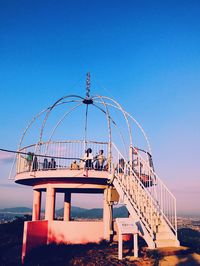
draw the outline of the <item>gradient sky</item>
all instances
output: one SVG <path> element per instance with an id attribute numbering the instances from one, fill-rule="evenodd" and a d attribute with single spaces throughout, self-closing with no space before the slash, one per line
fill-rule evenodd
<path id="1" fill-rule="evenodd" d="M 193 213 L 200 214 L 200 102 L 200 0 L 179 0 L 158 1 L 110 0 L 38 1 L 10 0 L 0 2 L 0 96 L 1 100 L 0 109 L 0 148 L 16 149 L 22 132 L 30 119 L 37 113 L 51 104 L 60 97 L 73 93 L 85 95 L 85 74 L 89 70 L 91 74 L 93 92 L 113 97 L 123 105 L 142 125 L 147 133 L 151 143 L 157 173 L 168 186 L 177 198 L 178 212 Z M 32 196 L 32 189 L 17 185 L 7 179 L 11 163 L 10 154 L 0 153 L 0 208 L 12 206 L 31 206 Z M 93 201 L 80 197 L 73 200 L 73 204 L 84 207 L 98 207 L 102 204 L 95 195 Z"/>

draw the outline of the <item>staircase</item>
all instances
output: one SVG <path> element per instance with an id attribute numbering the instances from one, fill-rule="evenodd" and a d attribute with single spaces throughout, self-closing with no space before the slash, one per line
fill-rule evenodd
<path id="1" fill-rule="evenodd" d="M 135 148 L 131 148 L 136 159 L 131 162 L 127 162 L 123 156 L 114 144 L 112 144 L 112 150 L 113 160 L 117 166 L 113 168 L 112 183 L 118 192 L 122 201 L 126 206 L 130 214 L 136 222 L 142 236 L 145 240 L 149 248 L 155 248 L 171 246 L 179 246 L 179 242 L 177 238 L 176 204 L 176 199 L 156 174 L 151 164 L 141 156 Z M 123 163 L 123 167 L 119 164 Z"/>

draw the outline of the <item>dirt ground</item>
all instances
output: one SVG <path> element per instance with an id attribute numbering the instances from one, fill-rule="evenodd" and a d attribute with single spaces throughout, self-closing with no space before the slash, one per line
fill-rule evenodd
<path id="1" fill-rule="evenodd" d="M 181 247 L 177 248 L 165 248 L 163 251 L 161 248 L 160 253 L 163 254 L 163 258 L 161 258 L 159 262 L 159 266 L 176 266 L 174 265 L 181 266 L 193 266 L 200 265 L 200 255 L 194 252 L 188 248 L 184 247 Z"/>
<path id="2" fill-rule="evenodd" d="M 200 265 L 200 254 L 198 254 L 189 248 L 187 247 L 182 247 L 174 248 L 171 247 L 167 248 L 162 248 L 154 250 L 143 249 L 141 253 L 141 257 L 137 259 L 132 256 L 127 255 L 126 257 L 125 255 L 125 262 L 127 259 L 127 265 L 135 265 L 140 266 L 138 265 L 145 266 L 143 265 L 151 266 L 155 265 L 160 266 L 193 266 Z"/>
<path id="3" fill-rule="evenodd" d="M 34 250 L 34 252 L 27 257 L 25 265 L 31 266 L 32 265 L 39 265 L 43 266 L 49 265 L 49 261 L 52 265 L 56 265 L 83 266 L 87 265 L 92 266 L 120 266 L 125 265 L 129 266 L 133 265 L 138 266 L 190 266 L 200 265 L 200 255 L 194 252 L 190 249 L 185 247 L 173 248 L 165 248 L 153 250 L 150 250 L 146 248 L 141 248 L 138 259 L 134 257 L 132 252 L 128 246 L 125 246 L 123 254 L 124 256 L 123 260 L 118 260 L 118 246 L 116 242 L 110 245 L 106 243 L 103 243 L 99 245 L 95 244 L 81 245 L 68 245 L 70 246 L 63 245 L 55 246 L 57 245 L 52 245 L 44 247 Z"/>

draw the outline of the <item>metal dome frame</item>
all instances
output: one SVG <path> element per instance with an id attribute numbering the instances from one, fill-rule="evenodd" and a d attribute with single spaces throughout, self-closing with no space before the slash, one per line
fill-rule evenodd
<path id="1" fill-rule="evenodd" d="M 131 121 L 135 124 L 142 134 L 146 142 L 148 150 L 148 153 L 152 154 L 150 144 L 146 133 L 140 123 L 129 113 L 115 100 L 107 96 L 97 95 L 87 98 L 82 97 L 78 95 L 67 95 L 57 100 L 54 104 L 38 113 L 33 118 L 28 124 L 22 134 L 18 147 L 18 152 L 22 148 L 22 144 L 25 137 L 28 131 L 37 119 L 38 119 L 45 113 L 46 113 L 41 126 L 39 138 L 37 145 L 41 145 L 42 141 L 44 129 L 50 114 L 55 108 L 61 105 L 71 103 L 79 103 L 72 107 L 64 113 L 53 128 L 47 141 L 50 142 L 54 133 L 58 127 L 70 113 L 76 109 L 84 104 L 86 105 L 85 120 L 85 133 L 84 140 L 87 141 L 87 123 L 88 107 L 91 103 L 91 105 L 105 114 L 107 120 L 108 134 L 108 143 L 112 143 L 112 135 L 111 122 L 118 131 L 125 150 L 127 149 L 122 132 L 120 130 L 115 120 L 111 117 L 109 108 L 112 107 L 120 111 L 123 115 L 127 126 L 129 138 L 129 147 L 133 147 L 132 131 L 131 126 Z M 67 101 L 62 101 L 71 98 L 73 98 Z M 97 105 L 100 104 L 101 106 Z"/>

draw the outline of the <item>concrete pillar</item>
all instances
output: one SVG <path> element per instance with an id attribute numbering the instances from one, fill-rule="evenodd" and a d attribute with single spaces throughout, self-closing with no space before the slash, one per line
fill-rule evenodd
<path id="1" fill-rule="evenodd" d="M 106 189 L 104 190 L 103 207 L 103 216 L 104 232 L 104 238 L 109 241 L 110 239 L 110 227 L 111 223 L 112 215 L 111 209 L 108 202 L 108 189 Z"/>
<path id="2" fill-rule="evenodd" d="M 50 186 L 47 186 L 46 193 L 46 197 L 45 214 L 45 220 L 51 221 L 54 220 L 55 206 L 55 189 Z"/>
<path id="3" fill-rule="evenodd" d="M 32 221 L 35 221 L 40 220 L 41 204 L 41 191 L 35 190 L 33 190 L 33 201 L 32 216 Z"/>
<path id="4" fill-rule="evenodd" d="M 70 218 L 71 212 L 71 193 L 69 192 L 65 192 L 64 197 L 64 221 L 70 221 L 71 217 Z"/>

